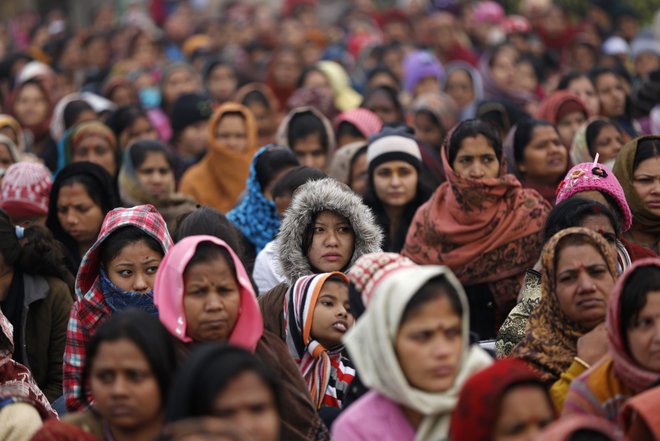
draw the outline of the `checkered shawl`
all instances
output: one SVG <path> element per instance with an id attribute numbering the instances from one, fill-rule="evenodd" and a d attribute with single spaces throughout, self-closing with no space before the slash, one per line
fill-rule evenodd
<path id="1" fill-rule="evenodd" d="M 67 339 L 63 361 L 63 386 L 66 405 L 69 411 L 80 411 L 92 402 L 90 395 L 82 396 L 82 373 L 85 360 L 86 346 L 96 328 L 111 315 L 111 311 L 105 300 L 99 283 L 100 257 L 101 245 L 110 234 L 121 227 L 132 226 L 139 228 L 159 242 L 165 254 L 173 244 L 165 222 L 160 214 L 152 205 L 143 205 L 130 208 L 116 208 L 106 215 L 97 240 L 84 256 L 77 276 L 75 290 L 77 299 L 72 308 L 67 331 Z"/>

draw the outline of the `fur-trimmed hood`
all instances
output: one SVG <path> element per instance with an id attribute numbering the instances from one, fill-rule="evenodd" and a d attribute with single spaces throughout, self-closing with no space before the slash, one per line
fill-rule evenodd
<path id="1" fill-rule="evenodd" d="M 293 199 L 284 216 L 276 241 L 279 252 L 279 258 L 283 274 L 291 286 L 299 277 L 313 273 L 309 262 L 302 249 L 303 240 L 306 229 L 316 214 L 322 211 L 330 211 L 338 213 L 348 219 L 355 233 L 354 251 L 349 266 L 352 266 L 359 257 L 365 254 L 379 252 L 383 236 L 370 209 L 362 202 L 361 198 L 351 191 L 349 187 L 331 178 L 307 182 L 295 192 Z"/>

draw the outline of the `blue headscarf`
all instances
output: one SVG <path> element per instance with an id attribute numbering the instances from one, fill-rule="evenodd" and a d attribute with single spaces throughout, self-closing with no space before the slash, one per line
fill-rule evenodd
<path id="1" fill-rule="evenodd" d="M 110 280 L 103 268 L 100 269 L 99 276 L 100 286 L 107 304 L 113 312 L 124 310 L 130 308 L 135 308 L 153 315 L 157 315 L 157 310 L 154 304 L 154 294 L 152 289 L 146 293 L 133 292 L 121 290 Z"/>
<path id="2" fill-rule="evenodd" d="M 238 205 L 227 214 L 227 218 L 234 224 L 255 247 L 257 253 L 263 249 L 266 245 L 275 238 L 280 226 L 280 220 L 276 210 L 275 203 L 265 197 L 263 193 L 257 177 L 256 166 L 257 159 L 263 152 L 276 146 L 269 144 L 261 148 L 255 155 L 251 163 L 249 176 L 247 182 L 247 192 Z"/>

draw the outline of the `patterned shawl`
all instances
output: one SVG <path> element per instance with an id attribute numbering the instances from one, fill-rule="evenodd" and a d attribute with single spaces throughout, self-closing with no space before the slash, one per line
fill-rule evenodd
<path id="1" fill-rule="evenodd" d="M 449 266 L 464 286 L 489 283 L 497 305 L 498 323 L 502 322 L 515 303 L 525 269 L 534 265 L 542 246 L 542 229 L 551 206 L 536 191 L 521 188 L 520 182 L 512 174 L 507 174 L 504 157 L 500 157 L 500 173 L 497 178 L 472 180 L 460 177 L 451 167 L 447 158 L 448 140 L 442 150 L 442 160 L 447 181 L 440 186 L 426 203 L 419 208 L 411 224 L 402 253 L 419 265 L 437 264 Z"/>
<path id="2" fill-rule="evenodd" d="M 578 227 L 572 227 L 561 231 L 554 235 L 543 248 L 542 254 L 543 262 L 541 294 L 541 300 L 539 304 L 530 316 L 525 337 L 512 351 L 511 356 L 525 360 L 538 370 L 543 381 L 547 383 L 554 383 L 559 377 L 571 364 L 577 352 L 577 340 L 587 332 L 576 323 L 572 321 L 562 312 L 556 294 L 556 269 L 555 264 L 558 244 L 564 237 L 574 235 L 585 236 L 599 251 L 605 260 L 611 275 L 616 279 L 618 275 L 617 267 L 614 258 L 610 255 L 609 246 L 602 235 L 592 230 Z"/>
<path id="3" fill-rule="evenodd" d="M 344 394 L 355 375 L 355 370 L 348 364 L 348 360 L 342 356 L 343 344 L 332 349 L 323 347 L 311 334 L 313 315 L 322 288 L 327 279 L 332 276 L 339 276 L 348 283 L 348 278 L 341 272 L 332 272 L 301 277 L 287 292 L 285 297 L 284 310 L 286 341 L 290 354 L 296 362 L 318 409 L 324 406 L 341 407 Z"/>
<path id="4" fill-rule="evenodd" d="M 633 176 L 634 174 L 633 165 L 639 143 L 646 139 L 660 139 L 660 136 L 642 136 L 631 141 L 624 145 L 619 153 L 614 167 L 613 172 L 623 188 L 625 193 L 626 199 L 633 214 L 633 228 L 657 235 L 660 234 L 660 218 L 652 213 L 646 206 L 644 202 L 639 196 L 633 185 Z"/>
<path id="5" fill-rule="evenodd" d="M 257 158 L 263 153 L 268 150 L 281 149 L 287 148 L 271 144 L 261 148 L 255 155 L 250 166 L 249 176 L 247 182 L 247 192 L 236 207 L 235 207 L 227 214 L 227 218 L 234 224 L 255 247 L 256 253 L 258 253 L 265 247 L 267 243 L 273 240 L 279 229 L 280 225 L 280 220 L 274 202 L 265 197 L 262 191 L 257 175 L 256 166 Z"/>
<path id="6" fill-rule="evenodd" d="M 660 380 L 660 374 L 644 369 L 639 363 L 635 361 L 626 348 L 626 336 L 621 328 L 621 305 L 624 300 L 625 287 L 630 276 L 638 269 L 642 267 L 653 266 L 660 268 L 660 258 L 641 259 L 634 263 L 619 279 L 609 300 L 606 320 L 609 343 L 609 352 L 612 358 L 615 372 L 620 379 L 629 387 L 638 393 L 647 389 Z"/>

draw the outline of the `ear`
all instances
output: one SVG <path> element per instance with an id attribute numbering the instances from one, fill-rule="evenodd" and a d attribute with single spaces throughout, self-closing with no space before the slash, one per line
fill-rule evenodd
<path id="1" fill-rule="evenodd" d="M 518 164 L 518 171 L 523 174 L 526 172 L 526 168 L 524 164 L 520 164 L 519 166 Z"/>

